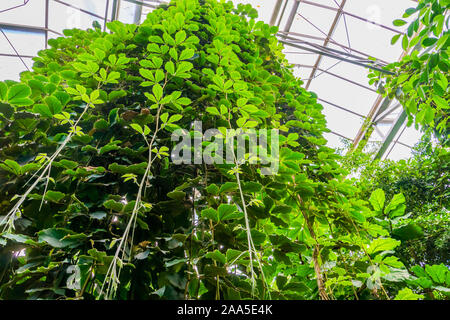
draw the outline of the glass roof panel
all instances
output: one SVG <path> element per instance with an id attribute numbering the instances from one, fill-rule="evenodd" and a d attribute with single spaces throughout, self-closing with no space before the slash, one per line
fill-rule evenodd
<path id="1" fill-rule="evenodd" d="M 399 28 L 392 26 L 392 21 L 401 16 L 406 8 L 415 6 L 415 0 L 375 0 L 371 1 L 347 0 L 343 8 L 344 14 L 338 19 L 334 29 L 332 28 L 339 7 L 343 0 L 301 0 L 296 12 L 291 11 L 296 5 L 296 0 L 283 0 L 275 23 L 281 31 L 286 30 L 290 31 L 288 38 L 279 37 L 291 42 L 293 37 L 297 39 L 295 43 L 306 47 L 301 49 L 286 45 L 284 51 L 288 60 L 295 65 L 294 74 L 304 80 L 306 87 L 313 70 L 314 74 L 308 89 L 316 93 L 324 107 L 324 112 L 330 128 L 335 133 L 326 135 L 329 140 L 328 144 L 333 147 L 342 146 L 340 135 L 354 139 L 364 119 L 379 95 L 369 88 L 366 68 L 334 59 L 323 55 L 318 63 L 319 54 L 310 52 L 311 48 L 324 52 L 334 49 L 342 52 L 341 56 L 348 58 L 353 54 L 363 61 L 369 56 L 379 58 L 381 63 L 395 62 L 400 56 L 402 52 L 399 42 L 396 46 L 390 46 L 390 40 Z M 46 19 L 45 0 L 33 0 L 10 11 L 1 11 L 23 4 L 23 0 L 0 1 L 0 26 L 19 54 L 26 56 L 32 56 L 45 47 L 45 23 Z M 84 29 L 92 27 L 93 21 L 99 21 L 103 27 L 105 18 L 112 19 L 113 0 L 49 0 L 48 25 L 49 29 L 48 38 L 54 38 L 65 29 L 74 27 Z M 0 80 L 9 79 L 18 79 L 18 73 L 26 69 L 20 58 L 10 56 L 16 54 L 4 36 L 0 32 Z M 118 12 L 118 19 L 127 23 L 142 21 L 148 12 L 159 3 L 168 2 L 160 0 L 142 0 L 145 5 L 142 9 L 136 4 L 137 0 L 121 0 Z M 251 4 L 259 13 L 259 19 L 269 23 L 272 19 L 277 0 L 232 0 L 236 3 Z M 397 117 L 399 108 L 395 112 L 385 117 L 374 132 L 371 141 L 382 141 Z M 413 128 L 408 128 L 400 135 L 399 142 L 404 148 L 414 145 L 421 133 Z M 32 60 L 26 57 L 22 59 L 29 68 Z M 380 27 L 363 19 L 373 21 L 386 27 Z M 291 26 L 287 25 L 290 16 L 294 17 Z M 389 157 L 400 153 L 393 149 Z M 19 29 L 11 28 L 11 24 L 20 25 Z M 331 36 L 327 44 L 325 41 L 329 33 Z"/>

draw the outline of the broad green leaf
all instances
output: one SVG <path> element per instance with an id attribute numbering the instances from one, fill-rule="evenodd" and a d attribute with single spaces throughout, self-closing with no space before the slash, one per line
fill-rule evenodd
<path id="1" fill-rule="evenodd" d="M 407 24 L 407 22 L 401 19 L 396 19 L 398 20 L 394 20 L 393 23 L 394 26 L 402 26 L 406 24 Z"/>
<path id="2" fill-rule="evenodd" d="M 209 219 L 215 222 L 219 222 L 219 218 L 218 213 L 215 209 L 211 208 L 208 208 L 201 211 L 201 216 L 205 218 Z"/>
<path id="3" fill-rule="evenodd" d="M 7 97 L 8 89 L 7 85 L 3 82 L 0 82 L 0 101 L 4 101 L 3 102 L 7 101 Z"/>
<path id="4" fill-rule="evenodd" d="M 409 240 L 417 239 L 423 237 L 424 233 L 421 227 L 415 223 L 414 222 L 394 229 L 393 230 L 392 232 L 395 237 L 396 238 L 404 241 Z"/>
<path id="5" fill-rule="evenodd" d="M 406 207 L 404 204 L 405 203 L 405 199 L 404 195 L 401 193 L 395 195 L 386 207 L 385 210 L 385 214 L 389 215 L 390 218 L 393 218 L 404 215 Z"/>
<path id="6" fill-rule="evenodd" d="M 50 191 L 47 191 L 45 196 L 45 200 L 57 203 L 61 201 L 65 196 L 64 192 L 63 194 L 62 192 L 49 190 Z"/>
<path id="7" fill-rule="evenodd" d="M 425 47 L 429 47 L 435 44 L 438 40 L 437 38 L 426 38 L 422 41 L 422 45 Z"/>
<path id="8" fill-rule="evenodd" d="M 417 294 L 416 294 L 409 288 L 405 288 L 401 290 L 400 290 L 394 299 L 395 300 L 416 300 L 421 299 L 425 296 Z"/>
<path id="9" fill-rule="evenodd" d="M 62 111 L 62 107 L 63 108 L 61 103 L 56 97 L 52 96 L 49 96 L 45 98 L 44 101 L 47 105 L 52 115 L 58 114 Z"/>
<path id="10" fill-rule="evenodd" d="M 33 112 L 41 114 L 42 116 L 51 118 L 53 115 L 53 114 L 48 106 L 48 105 L 41 104 L 37 104 L 33 106 Z"/>
<path id="11" fill-rule="evenodd" d="M 446 280 L 447 272 L 448 274 L 449 270 L 444 264 L 439 264 L 441 265 L 426 265 L 425 268 L 426 273 L 428 274 L 435 283 L 444 284 Z"/>
<path id="12" fill-rule="evenodd" d="M 163 90 L 160 84 L 158 83 L 156 83 L 153 87 L 152 91 L 157 101 L 160 101 L 163 95 Z"/>
<path id="13" fill-rule="evenodd" d="M 135 123 L 131 123 L 133 124 L 130 124 L 130 128 L 131 127 L 136 131 L 141 134 L 144 134 L 144 132 L 142 128 L 139 124 Z"/>
<path id="14" fill-rule="evenodd" d="M 379 239 L 374 239 L 370 244 L 369 248 L 367 250 L 368 254 L 372 254 L 381 251 L 388 251 L 393 249 L 400 245 L 401 242 L 393 239 L 391 238 L 377 238 Z"/>
<path id="15" fill-rule="evenodd" d="M 15 104 L 15 101 L 19 100 L 20 101 L 21 99 L 29 97 L 31 93 L 31 88 L 28 86 L 24 84 L 17 84 L 10 87 L 8 93 L 7 99 L 10 104 Z"/>
<path id="16" fill-rule="evenodd" d="M 185 198 L 186 194 L 185 192 L 181 191 L 172 191 L 167 194 L 168 197 L 175 200 L 183 200 Z"/>
<path id="17" fill-rule="evenodd" d="M 236 190 L 238 186 L 238 184 L 234 182 L 227 182 L 222 185 L 221 185 L 219 193 L 225 193 Z"/>
<path id="18" fill-rule="evenodd" d="M 82 245 L 85 240 L 87 240 L 87 236 L 83 234 L 77 234 L 70 230 L 61 228 L 49 228 L 51 229 L 46 229 L 38 232 L 38 241 L 47 243 L 51 246 L 57 248 L 64 248 L 66 247 L 71 248 L 75 248 Z"/>
<path id="19" fill-rule="evenodd" d="M 375 211 L 380 212 L 383 210 L 385 201 L 385 194 L 383 190 L 382 189 L 378 189 L 373 192 L 372 193 L 369 199 L 369 200 L 373 207 Z"/>
<path id="20" fill-rule="evenodd" d="M 195 52 L 193 49 L 189 48 L 184 50 L 180 53 L 179 60 L 185 60 L 189 59 L 193 57 Z"/>
<path id="21" fill-rule="evenodd" d="M 224 264 L 226 263 L 226 259 L 225 255 L 218 250 L 217 249 L 212 252 L 208 252 L 206 255 L 206 258 L 209 258 L 221 263 Z"/>
<path id="22" fill-rule="evenodd" d="M 243 217 L 243 216 L 237 209 L 236 205 L 225 204 L 221 204 L 218 208 L 218 215 L 219 221 L 223 221 L 227 220 L 236 219 Z"/>

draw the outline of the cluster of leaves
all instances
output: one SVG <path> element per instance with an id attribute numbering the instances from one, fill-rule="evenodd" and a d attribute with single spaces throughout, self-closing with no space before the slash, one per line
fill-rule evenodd
<path id="1" fill-rule="evenodd" d="M 4 299 L 42 298 L 125 299 L 243 299 L 247 298 L 304 299 L 390 299 L 397 295 L 384 287 L 406 268 L 392 252 L 401 242 L 392 238 L 376 218 L 379 214 L 396 215 L 405 205 L 397 198 L 381 212 L 380 202 L 372 211 L 368 202 L 357 198 L 358 188 L 352 185 L 333 150 L 325 146 L 326 122 L 315 96 L 301 87 L 302 82 L 294 77 L 275 35 L 278 29 L 256 21 L 252 7 L 209 0 L 176 0 L 151 12 L 141 26 L 126 25 L 116 21 L 108 24 L 110 34 L 99 30 L 64 30 L 65 37 L 49 40 L 50 49 L 38 52 L 32 72 L 22 72 L 20 84 L 9 80 L 0 84 L 0 155 L 4 160 L 0 167 L 0 297 Z M 171 133 L 180 127 L 194 137 L 193 121 L 202 121 L 204 130 L 211 128 L 242 130 L 249 128 L 276 129 L 280 131 L 279 170 L 277 175 L 262 175 L 262 164 L 235 162 L 231 164 L 174 164 L 168 153 L 174 148 Z M 399 297 L 418 298 L 405 290 Z M 204 148 L 214 143 L 203 141 Z"/>
<path id="2" fill-rule="evenodd" d="M 448 143 L 449 127 L 449 106 L 448 101 L 450 96 L 448 83 L 450 78 L 449 73 L 450 64 L 449 60 L 450 48 L 450 32 L 448 28 L 450 18 L 448 11 L 450 4 L 450 0 L 420 0 L 416 8 L 408 8 L 402 18 L 413 18 L 404 35 L 398 34 L 391 39 L 393 45 L 401 38 L 403 50 L 412 52 L 404 56 L 401 61 L 388 65 L 387 69 L 393 72 L 393 75 L 388 75 L 375 71 L 369 75 L 371 84 L 377 83 L 381 93 L 392 99 L 397 99 L 403 106 L 409 116 L 409 126 L 415 121 L 416 127 L 432 128 L 441 141 Z M 399 26 L 407 25 L 407 21 L 400 19 L 394 20 L 394 25 Z"/>
<path id="3" fill-rule="evenodd" d="M 407 161 L 403 160 L 396 162 L 391 160 L 373 161 L 371 154 L 366 154 L 354 152 L 347 155 L 343 160 L 343 166 L 359 178 L 353 180 L 359 189 L 363 198 L 370 197 L 370 201 L 373 208 L 378 214 L 375 218 L 377 222 L 393 238 L 401 241 L 400 245 L 395 248 L 395 255 L 408 268 L 408 273 L 403 272 L 399 279 L 416 291 L 423 294 L 420 298 L 434 299 L 448 297 L 450 291 L 448 282 L 442 281 L 433 282 L 418 279 L 422 265 L 427 269 L 432 268 L 448 270 L 450 241 L 449 192 L 449 154 L 446 147 L 432 142 L 429 133 L 424 135 L 413 151 L 413 157 Z M 414 293 L 407 287 L 403 292 L 413 299 Z M 429 275 L 433 280 L 435 276 Z"/>

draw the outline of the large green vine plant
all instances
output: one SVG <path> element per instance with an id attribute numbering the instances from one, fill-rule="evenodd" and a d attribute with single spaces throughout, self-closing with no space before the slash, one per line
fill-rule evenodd
<path id="1" fill-rule="evenodd" d="M 50 49 L 39 52 L 32 71 L 22 73 L 20 82 L 0 81 L 0 225 L 0 297 L 4 299 L 44 298 L 123 299 L 298 299 L 393 298 L 397 292 L 389 292 L 389 274 L 405 267 L 390 251 L 401 242 L 387 237 L 388 232 L 374 222 L 377 212 L 369 207 L 368 202 L 354 198 L 357 189 L 347 180 L 333 150 L 325 146 L 326 122 L 314 94 L 304 90 L 281 52 L 282 48 L 275 36 L 277 28 L 255 21 L 256 11 L 249 6 L 238 6 L 213 0 L 177 0 L 150 13 L 142 26 L 126 25 L 116 21 L 108 23 L 109 33 L 99 30 L 65 30 L 63 37 L 49 41 Z M 184 129 L 194 136 L 193 121 L 201 121 L 204 129 L 276 129 L 280 131 L 279 170 L 277 175 L 262 175 L 261 165 L 235 161 L 231 164 L 175 164 L 168 155 L 175 145 L 170 136 L 175 129 Z M 401 295 L 417 298 L 409 289 Z"/>
<path id="2" fill-rule="evenodd" d="M 449 124 L 449 98 L 450 64 L 449 60 L 450 48 L 450 33 L 449 29 L 450 17 L 449 12 L 450 0 L 421 0 L 416 6 L 406 10 L 402 18 L 412 19 L 404 35 L 400 34 L 393 37 L 391 43 L 394 44 L 401 39 L 402 49 L 411 53 L 406 55 L 400 61 L 386 66 L 394 75 L 388 75 L 375 71 L 369 75 L 371 84 L 377 83 L 381 93 L 392 99 L 396 99 L 401 103 L 409 118 L 408 125 L 415 123 L 416 128 L 432 129 L 443 145 L 448 146 Z M 392 23 L 396 26 L 403 26 L 409 23 L 402 19 L 397 19 Z"/>

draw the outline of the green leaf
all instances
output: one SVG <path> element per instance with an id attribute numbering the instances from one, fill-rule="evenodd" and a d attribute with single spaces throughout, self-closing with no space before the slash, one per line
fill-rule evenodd
<path id="1" fill-rule="evenodd" d="M 438 40 L 437 38 L 426 38 L 422 41 L 422 45 L 425 47 L 429 47 L 435 44 Z"/>
<path id="2" fill-rule="evenodd" d="M 71 248 L 75 248 L 83 244 L 84 241 L 87 240 L 87 236 L 83 234 L 77 234 L 70 230 L 61 228 L 49 228 L 51 229 L 46 229 L 38 232 L 38 240 L 40 243 L 45 242 L 51 246 L 57 248 L 64 248 L 66 247 Z"/>
<path id="3" fill-rule="evenodd" d="M 4 164 L 0 164 L 0 167 L 7 171 L 8 171 L 16 175 L 20 175 L 22 173 L 22 169 L 20 165 L 15 161 L 10 159 L 8 159 L 4 161 Z"/>
<path id="4" fill-rule="evenodd" d="M 185 258 L 181 258 L 179 259 L 175 259 L 165 262 L 165 267 L 169 268 L 170 267 L 177 265 L 181 263 L 185 263 L 187 260 Z"/>
<path id="5" fill-rule="evenodd" d="M 169 118 L 168 123 L 174 123 L 182 119 L 183 116 L 180 114 L 177 114 L 173 115 Z"/>
<path id="6" fill-rule="evenodd" d="M 61 103 L 56 97 L 52 96 L 49 96 L 45 98 L 44 101 L 47 105 L 52 115 L 53 115 L 57 114 L 61 112 L 63 107 Z"/>
<path id="7" fill-rule="evenodd" d="M 61 192 L 49 190 L 50 191 L 47 191 L 45 196 L 45 200 L 57 203 L 61 201 L 65 196 L 65 194 Z"/>
<path id="8" fill-rule="evenodd" d="M 29 97 L 31 94 L 31 88 L 28 86 L 24 84 L 16 84 L 9 88 L 8 94 L 8 98 L 7 99 L 10 104 L 15 104 L 15 102 L 20 101 L 25 98 Z"/>
<path id="9" fill-rule="evenodd" d="M 193 57 L 195 52 L 194 49 L 189 48 L 184 50 L 180 53 L 179 60 L 184 60 L 189 59 Z"/>
<path id="10" fill-rule="evenodd" d="M 158 83 L 156 83 L 153 87 L 152 91 L 154 95 L 158 102 L 159 101 L 160 101 L 163 95 L 163 90 L 160 84 Z"/>
<path id="11" fill-rule="evenodd" d="M 428 274 L 435 283 L 444 284 L 446 280 L 446 276 L 449 271 L 449 269 L 443 264 L 439 264 L 441 265 L 426 265 L 425 268 L 426 273 Z"/>
<path id="12" fill-rule="evenodd" d="M 381 251 L 388 251 L 393 249 L 400 245 L 401 242 L 393 239 L 391 238 L 377 238 L 379 239 L 374 239 L 367 250 L 368 254 L 372 254 Z"/>
<path id="13" fill-rule="evenodd" d="M 433 100 L 439 108 L 444 109 L 448 109 L 448 104 L 447 100 L 446 100 L 442 98 L 437 95 L 433 95 Z"/>
<path id="14" fill-rule="evenodd" d="M 201 216 L 205 218 L 209 219 L 215 222 L 219 222 L 218 212 L 214 209 L 212 208 L 208 208 L 201 211 Z"/>
<path id="15" fill-rule="evenodd" d="M 207 192 L 213 195 L 218 195 L 219 193 L 219 187 L 215 184 L 211 184 L 209 185 L 205 188 Z"/>
<path id="16" fill-rule="evenodd" d="M 147 69 L 139 69 L 139 73 L 145 78 L 152 81 L 155 81 L 155 79 L 154 75 L 152 71 Z"/>
<path id="17" fill-rule="evenodd" d="M 392 256 L 390 256 L 383 259 L 383 263 L 395 268 L 403 268 L 404 266 L 402 262 L 398 260 L 400 259 L 399 258 Z"/>
<path id="18" fill-rule="evenodd" d="M 189 62 L 184 61 L 182 62 L 181 62 L 176 71 L 176 75 L 178 76 L 182 76 L 185 72 L 189 71 L 193 68 L 193 64 Z"/>
<path id="19" fill-rule="evenodd" d="M 392 234 L 397 238 L 404 241 L 416 239 L 420 238 L 424 236 L 424 232 L 420 226 L 413 222 L 404 226 L 402 226 L 398 228 L 393 229 Z"/>
<path id="20" fill-rule="evenodd" d="M 225 193 L 236 190 L 238 186 L 238 184 L 234 182 L 225 182 L 220 188 L 220 193 Z"/>
<path id="21" fill-rule="evenodd" d="M 186 32 L 183 30 L 181 30 L 177 32 L 175 36 L 175 41 L 177 45 L 181 44 L 186 38 Z"/>
<path id="22" fill-rule="evenodd" d="M 12 240 L 16 242 L 21 243 L 33 245 L 36 245 L 39 244 L 30 237 L 25 235 L 19 234 L 6 233 L 2 233 L 0 236 L 6 239 Z M 1 247 L 1 242 L 0 245 Z"/>
<path id="23" fill-rule="evenodd" d="M 402 46 L 403 50 L 407 51 L 406 50 L 408 49 L 409 43 L 407 35 L 404 35 L 402 41 Z"/>
<path id="24" fill-rule="evenodd" d="M 185 198 L 186 194 L 185 192 L 181 191 L 172 191 L 167 194 L 168 197 L 175 200 L 183 200 Z"/>
<path id="25" fill-rule="evenodd" d="M 239 260 L 244 259 L 242 258 L 248 257 L 248 252 L 244 251 L 244 252 L 233 249 L 228 249 L 226 253 L 226 258 L 228 266 L 229 265 L 237 263 L 239 263 Z"/>
<path id="26" fill-rule="evenodd" d="M 407 24 L 407 22 L 401 19 L 397 19 L 393 21 L 393 25 L 396 26 L 402 26 L 406 24 Z"/>
<path id="27" fill-rule="evenodd" d="M 135 123 L 130 124 L 130 126 L 136 131 L 141 134 L 144 134 L 144 132 L 142 128 L 139 124 Z"/>
<path id="28" fill-rule="evenodd" d="M 415 294 L 412 290 L 408 288 L 403 288 L 405 289 L 400 290 L 394 300 L 416 300 L 421 299 L 424 297 L 423 295 Z"/>
<path id="29" fill-rule="evenodd" d="M 393 218 L 404 215 L 406 207 L 406 205 L 404 205 L 405 201 L 405 196 L 401 193 L 394 195 L 394 196 L 390 202 L 386 207 L 385 210 L 385 214 L 389 215 L 390 218 Z"/>
<path id="30" fill-rule="evenodd" d="M 168 61 L 165 65 L 165 69 L 168 73 L 172 75 L 175 74 L 175 66 L 173 62 L 172 61 Z"/>
<path id="31" fill-rule="evenodd" d="M 207 106 L 206 111 L 209 113 L 213 115 L 219 116 L 221 115 L 219 111 L 216 107 L 208 107 Z"/>
<path id="32" fill-rule="evenodd" d="M 48 106 L 43 104 L 37 104 L 35 105 L 34 105 L 32 110 L 33 110 L 34 113 L 38 113 L 45 117 L 49 117 L 49 118 L 53 117 L 53 115 Z"/>
<path id="33" fill-rule="evenodd" d="M 373 192 L 372 193 L 369 199 L 369 200 L 373 207 L 375 211 L 382 212 L 384 206 L 385 200 L 385 194 L 383 190 L 382 189 L 378 189 Z"/>
<path id="34" fill-rule="evenodd" d="M 112 199 L 108 200 L 103 203 L 103 206 L 107 209 L 111 210 L 115 212 L 122 212 L 124 205 L 120 202 L 118 202 Z"/>
<path id="35" fill-rule="evenodd" d="M 223 221 L 227 220 L 236 219 L 243 217 L 242 213 L 238 211 L 236 205 L 225 204 L 221 204 L 218 208 L 218 215 L 219 221 Z"/>
<path id="36" fill-rule="evenodd" d="M 7 101 L 8 86 L 3 82 L 0 82 L 0 101 L 4 101 L 3 102 Z"/>
<path id="37" fill-rule="evenodd" d="M 401 36 L 401 34 L 398 34 L 394 36 L 391 40 L 391 45 L 393 45 L 398 41 Z"/>

